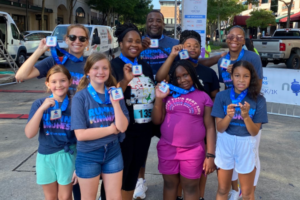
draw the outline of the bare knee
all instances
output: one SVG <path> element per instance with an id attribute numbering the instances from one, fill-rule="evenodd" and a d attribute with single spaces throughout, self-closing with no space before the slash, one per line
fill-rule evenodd
<path id="1" fill-rule="evenodd" d="M 58 197 L 59 200 L 72 200 L 72 194 L 71 193 L 69 194 L 59 194 Z M 57 200 L 57 199 L 58 198 L 54 199 Z"/>
<path id="2" fill-rule="evenodd" d="M 226 188 L 228 187 L 220 187 L 219 185 L 218 192 L 217 190 L 218 195 L 225 196 L 227 196 L 229 192 L 230 188 L 231 187 Z"/>
<path id="3" fill-rule="evenodd" d="M 166 180 L 165 178 L 164 183 L 164 188 L 169 190 L 176 189 L 177 189 L 178 185 L 179 185 L 179 181 L 170 180 Z"/>
<path id="4" fill-rule="evenodd" d="M 197 193 L 199 190 L 199 182 L 196 182 L 195 181 L 191 182 L 185 183 L 182 185 L 184 193 L 189 195 L 193 195 Z"/>
<path id="5" fill-rule="evenodd" d="M 122 199 L 122 197 L 121 193 L 118 193 L 114 194 L 106 194 L 106 199 L 109 200 L 118 200 Z"/>
<path id="6" fill-rule="evenodd" d="M 252 191 L 242 190 L 242 194 L 243 200 L 250 200 L 252 195 Z"/>
<path id="7" fill-rule="evenodd" d="M 58 198 L 58 196 L 54 194 L 55 195 L 48 195 L 46 198 L 45 196 L 45 200 L 57 200 Z M 59 200 L 60 200 L 60 199 L 59 198 Z"/>

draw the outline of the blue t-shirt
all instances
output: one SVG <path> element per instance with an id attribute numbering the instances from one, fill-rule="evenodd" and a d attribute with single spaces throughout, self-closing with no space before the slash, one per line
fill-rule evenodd
<path id="1" fill-rule="evenodd" d="M 163 35 L 163 38 L 159 40 L 159 48 L 149 48 L 141 52 L 140 57 L 142 59 L 151 66 L 154 76 L 162 65 L 166 60 L 171 52 L 173 47 L 174 46 L 179 44 L 179 41 L 175 39 L 171 38 L 167 36 Z"/>
<path id="2" fill-rule="evenodd" d="M 246 50 L 243 52 L 245 52 L 244 55 L 241 60 L 244 60 L 250 62 L 254 67 L 256 71 L 259 78 L 259 79 L 263 79 L 263 72 L 261 60 L 259 56 L 254 52 Z M 227 71 L 220 67 L 222 60 L 225 56 L 218 60 L 218 67 L 219 77 L 219 81 L 224 83 L 227 88 L 229 88 L 233 87 L 233 83 L 231 79 L 231 75 Z M 231 61 L 231 64 L 233 64 L 237 62 L 237 60 L 233 61 Z"/>
<path id="3" fill-rule="evenodd" d="M 243 105 L 245 101 L 249 103 L 250 105 L 249 115 L 251 119 L 252 119 L 254 123 L 268 123 L 266 100 L 263 96 L 259 95 L 256 101 L 252 99 L 247 95 L 241 102 Z M 227 106 L 232 103 L 230 96 L 230 93 L 231 89 L 228 89 L 217 93 L 211 114 L 214 117 L 222 118 L 223 119 L 227 114 Z M 235 108 L 235 114 L 226 130 L 227 133 L 231 135 L 242 136 L 250 136 L 250 134 L 247 129 L 245 125 L 244 121 L 241 115 L 241 111 L 240 108 Z M 239 94 L 236 94 L 236 98 L 237 96 Z"/>
<path id="4" fill-rule="evenodd" d="M 72 130 L 93 128 L 106 127 L 110 126 L 115 120 L 114 110 L 112 104 L 100 104 L 95 101 L 90 94 L 86 88 L 75 94 L 72 100 L 72 113 L 71 128 Z M 119 135 L 113 134 L 109 135 L 105 137 L 94 140 L 88 141 L 77 141 L 77 150 L 83 152 L 88 152 L 96 150 L 108 143 L 109 143 L 117 139 L 121 142 L 126 138 L 124 133 L 117 134 Z M 119 101 L 123 112 L 129 121 L 129 115 L 123 99 Z M 105 94 L 97 93 L 102 102 L 106 101 L 105 100 Z"/>
<path id="5" fill-rule="evenodd" d="M 72 83 L 70 87 L 69 88 L 70 94 L 73 96 L 75 93 L 80 80 L 84 75 L 84 66 L 86 62 L 87 57 L 84 57 L 82 62 L 73 62 L 72 60 L 68 59 L 67 60 L 64 64 L 64 65 L 69 71 L 71 75 L 72 79 Z M 48 71 L 56 64 L 52 56 L 50 56 L 35 64 L 35 68 L 36 68 L 39 70 L 40 74 L 41 75 L 37 77 L 40 78 L 46 77 Z"/>
<path id="6" fill-rule="evenodd" d="M 76 144 L 76 138 L 74 133 L 71 129 L 70 122 L 71 124 L 71 103 L 69 102 L 67 109 L 64 111 L 62 111 L 62 118 L 54 120 L 50 120 L 50 109 L 44 111 L 42 119 L 40 123 L 39 138 L 38 137 L 39 143 L 38 152 L 41 154 L 52 154 L 64 149 L 67 151 L 70 145 Z M 43 97 L 33 102 L 31 109 L 29 114 L 28 121 L 29 122 L 39 108 L 47 97 Z M 60 107 L 62 103 L 59 103 Z"/>

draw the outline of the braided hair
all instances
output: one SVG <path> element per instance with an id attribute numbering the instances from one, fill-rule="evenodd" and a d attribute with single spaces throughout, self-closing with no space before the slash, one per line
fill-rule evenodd
<path id="1" fill-rule="evenodd" d="M 118 25 L 116 28 L 116 30 L 114 34 L 118 39 L 118 43 L 122 42 L 124 37 L 125 37 L 126 34 L 130 31 L 136 31 L 139 35 L 141 37 L 140 33 L 138 29 L 134 24 L 130 23 L 125 23 L 122 25 Z"/>
<path id="2" fill-rule="evenodd" d="M 187 39 L 191 38 L 196 39 L 199 43 L 200 45 L 201 43 L 201 37 L 199 33 L 195 31 L 191 30 L 186 30 L 181 33 L 179 42 L 180 44 L 184 44 Z"/>

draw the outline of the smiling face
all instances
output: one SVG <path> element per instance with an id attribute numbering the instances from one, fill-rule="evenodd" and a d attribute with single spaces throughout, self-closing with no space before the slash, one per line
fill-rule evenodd
<path id="1" fill-rule="evenodd" d="M 141 53 L 142 49 L 142 41 L 140 35 L 135 31 L 129 31 L 125 36 L 120 44 L 121 51 L 124 56 L 130 59 L 134 59 L 135 58 Z"/>
<path id="2" fill-rule="evenodd" d="M 88 37 L 83 29 L 78 27 L 75 27 L 71 29 L 69 33 L 66 37 L 66 44 L 67 44 L 69 48 L 69 52 L 74 55 L 78 55 L 83 54 L 85 47 L 88 45 L 89 41 L 87 40 L 84 42 L 79 41 L 78 35 L 79 36 L 81 36 Z M 68 35 L 73 35 L 77 36 L 77 39 L 75 41 L 71 41 L 68 37 Z"/>
<path id="3" fill-rule="evenodd" d="M 90 80 L 92 84 L 96 84 L 99 85 L 103 84 L 108 80 L 110 72 L 110 65 L 108 60 L 107 59 L 103 59 L 94 63 L 91 68 L 87 74 L 88 75 L 90 76 Z"/>
<path id="4" fill-rule="evenodd" d="M 251 72 L 246 68 L 242 66 L 240 66 L 235 68 L 231 76 L 235 90 L 236 93 L 240 93 L 249 87 L 251 79 Z"/>
<path id="5" fill-rule="evenodd" d="M 178 66 L 176 69 L 175 73 L 176 75 L 177 82 L 179 87 L 185 89 L 185 90 L 189 90 L 193 85 L 193 81 L 190 75 L 186 69 L 182 66 Z"/>
<path id="6" fill-rule="evenodd" d="M 63 97 L 67 94 L 69 87 L 71 84 L 71 82 L 65 74 L 61 72 L 60 72 L 52 74 L 49 78 L 49 81 L 45 83 L 47 87 L 52 93 L 54 97 L 59 99 Z"/>
<path id="7" fill-rule="evenodd" d="M 243 45 L 245 44 L 244 33 L 240 28 L 233 28 L 229 33 L 227 36 L 226 42 L 228 46 L 230 51 L 234 52 L 238 52 L 242 50 Z"/>
<path id="8" fill-rule="evenodd" d="M 164 27 L 165 23 L 164 25 L 163 17 L 161 13 L 153 12 L 152 12 L 148 14 L 146 24 L 146 29 L 147 35 L 151 38 L 155 38 L 160 39 L 163 33 Z"/>
<path id="9" fill-rule="evenodd" d="M 199 56 L 201 52 L 200 47 L 201 47 L 199 42 L 195 39 L 194 38 L 191 38 L 187 39 L 184 43 L 184 50 L 185 48 L 188 52 L 190 57 L 194 59 L 198 59 Z"/>

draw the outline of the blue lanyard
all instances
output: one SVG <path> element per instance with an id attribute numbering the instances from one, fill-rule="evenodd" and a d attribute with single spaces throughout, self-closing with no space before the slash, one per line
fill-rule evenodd
<path id="1" fill-rule="evenodd" d="M 92 83 L 90 83 L 87 88 L 88 91 L 92 97 L 97 103 L 102 104 L 111 104 L 111 103 L 108 91 L 105 85 L 105 102 L 102 102 L 98 95 L 96 91 L 91 84 Z"/>
<path id="2" fill-rule="evenodd" d="M 194 59 L 190 57 L 189 56 L 189 60 L 194 63 L 197 64 L 198 64 L 198 59 Z"/>
<path id="3" fill-rule="evenodd" d="M 239 54 L 238 59 L 237 58 L 236 62 L 241 60 L 244 55 L 245 50 L 243 48 Z M 225 56 L 225 60 L 226 59 L 230 60 L 230 52 L 227 52 L 229 53 Z M 226 71 L 228 69 L 222 68 L 223 71 Z M 230 61 L 231 63 L 233 62 L 231 61 Z"/>
<path id="4" fill-rule="evenodd" d="M 134 67 L 134 65 L 138 65 L 138 62 L 136 57 L 134 60 L 134 62 L 133 62 L 126 57 L 121 53 L 119 57 L 120 57 L 121 60 L 127 64 L 132 64 Z"/>
<path id="5" fill-rule="evenodd" d="M 237 104 L 241 102 L 247 95 L 248 91 L 248 89 L 245 90 L 240 93 L 236 99 L 235 96 L 234 87 L 231 88 L 230 97 L 233 104 Z"/>
<path id="6" fill-rule="evenodd" d="M 57 64 L 64 64 L 67 60 L 68 59 L 69 59 L 76 63 L 78 62 L 82 62 L 83 60 L 83 56 L 82 56 L 79 58 L 78 58 L 75 56 L 64 50 L 59 47 L 58 42 L 57 45 L 54 47 L 52 47 L 50 48 L 52 56 Z M 56 49 L 58 50 L 65 55 L 62 62 L 59 59 L 57 54 Z"/>
<path id="7" fill-rule="evenodd" d="M 179 87 L 175 86 L 171 84 L 168 84 L 170 91 L 170 95 L 171 93 L 173 97 L 176 98 L 180 96 L 182 95 L 180 94 L 187 94 L 194 91 L 195 89 L 193 85 L 189 90 L 186 90 Z"/>
<path id="8" fill-rule="evenodd" d="M 63 111 L 65 111 L 67 108 L 69 103 L 69 99 L 67 95 L 66 96 L 63 101 L 60 109 Z M 55 99 L 55 106 L 51 109 L 59 109 L 59 104 Z M 53 98 L 53 94 L 52 94 L 48 97 Z"/>

